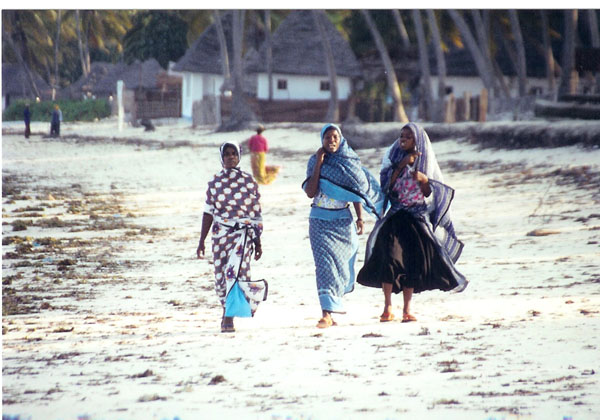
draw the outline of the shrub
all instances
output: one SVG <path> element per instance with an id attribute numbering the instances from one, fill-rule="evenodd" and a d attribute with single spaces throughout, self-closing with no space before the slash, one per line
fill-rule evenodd
<path id="1" fill-rule="evenodd" d="M 90 99 L 81 101 L 67 100 L 47 101 L 39 102 L 30 101 L 31 121 L 50 122 L 53 109 L 55 104 L 58 104 L 62 112 L 63 118 L 63 122 L 76 121 L 91 121 L 108 117 L 111 113 L 111 109 L 108 100 L 104 99 Z M 13 103 L 3 112 L 3 121 L 22 121 L 26 101 L 21 100 Z"/>

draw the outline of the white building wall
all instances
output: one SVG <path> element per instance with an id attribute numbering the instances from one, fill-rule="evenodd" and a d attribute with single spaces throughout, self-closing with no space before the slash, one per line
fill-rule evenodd
<path id="1" fill-rule="evenodd" d="M 328 76 L 305 76 L 295 75 L 273 74 L 273 99 L 278 100 L 326 100 L 330 98 L 330 90 L 320 90 L 321 81 L 329 82 Z M 342 101 L 349 98 L 351 91 L 351 82 L 349 78 L 338 76 L 338 98 Z M 265 73 L 259 73 L 257 79 L 257 95 L 258 99 L 268 99 L 268 75 Z M 286 80 L 287 84 L 287 89 L 278 89 L 278 80 Z"/>
<path id="2" fill-rule="evenodd" d="M 220 96 L 220 88 L 223 83 L 223 77 L 219 75 L 186 72 L 182 72 L 183 77 L 182 82 L 182 117 L 192 119 L 193 102 L 202 100 L 206 96 Z"/>
<path id="3" fill-rule="evenodd" d="M 484 87 L 482 80 L 478 77 L 470 77 L 448 76 L 446 79 L 446 86 L 451 86 L 453 89 L 453 93 L 456 98 L 464 96 L 465 92 L 469 92 L 471 97 L 479 95 Z M 528 95 L 531 90 L 535 88 L 540 90 L 542 94 L 547 93 L 547 79 L 543 78 L 528 78 L 527 85 Z M 515 97 L 518 96 L 518 77 L 505 77 L 505 81 L 509 89 L 511 97 Z M 432 92 L 437 92 L 438 84 L 438 80 L 437 76 L 431 76 L 431 84 Z"/>

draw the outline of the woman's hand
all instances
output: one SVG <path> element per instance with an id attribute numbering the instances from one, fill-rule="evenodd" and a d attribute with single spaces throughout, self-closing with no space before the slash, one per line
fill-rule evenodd
<path id="1" fill-rule="evenodd" d="M 356 222 L 357 235 L 362 235 L 364 231 L 364 221 L 361 219 L 357 219 Z"/>
<path id="2" fill-rule="evenodd" d="M 421 190 L 423 194 L 427 197 L 431 194 L 431 186 L 430 188 L 428 177 L 423 173 L 419 171 L 414 171 L 413 174 L 413 179 L 418 182 Z"/>
<path id="3" fill-rule="evenodd" d="M 319 166 L 324 162 L 324 158 L 326 154 L 326 152 L 324 148 L 322 147 L 318 149 L 316 153 L 316 162 Z"/>
<path id="4" fill-rule="evenodd" d="M 399 167 L 404 167 L 408 165 L 413 165 L 418 157 L 422 154 L 416 151 L 413 151 L 406 155 L 400 163 Z"/>
<path id="5" fill-rule="evenodd" d="M 197 256 L 198 259 L 202 259 L 204 257 L 205 253 L 205 247 L 204 242 L 200 242 L 199 244 L 196 252 Z"/>
<path id="6" fill-rule="evenodd" d="M 256 240 L 254 246 L 255 256 L 255 260 L 259 260 L 261 258 L 262 254 L 262 248 L 260 240 Z"/>

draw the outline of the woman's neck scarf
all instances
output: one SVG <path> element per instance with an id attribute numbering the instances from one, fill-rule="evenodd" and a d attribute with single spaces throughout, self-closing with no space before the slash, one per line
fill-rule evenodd
<path id="1" fill-rule="evenodd" d="M 339 127 L 334 124 L 326 124 L 321 131 L 321 144 L 327 130 L 331 127 L 337 130 L 340 136 L 340 145 L 336 153 L 326 153 L 321 169 L 319 185 L 320 191 L 329 197 L 340 201 L 355 202 L 361 202 L 366 211 L 378 218 L 382 211 L 384 196 L 376 179 L 368 170 L 361 165 L 360 159 L 354 150 L 349 146 L 347 141 L 343 136 Z M 303 184 L 303 189 L 312 175 L 316 162 L 316 154 L 309 159 L 307 170 L 307 178 Z"/>
<path id="2" fill-rule="evenodd" d="M 239 145 L 235 142 L 224 142 L 220 147 L 220 159 L 222 167 L 225 168 L 224 159 L 223 160 L 225 149 L 228 147 L 234 147 L 236 150 L 239 158 L 238 165 L 235 167 L 238 168 L 241 161 L 241 149 Z"/>
<path id="3" fill-rule="evenodd" d="M 444 232 L 437 232 L 453 261 L 457 260 L 462 251 L 463 245 L 456 237 L 455 232 L 450 216 L 449 208 L 454 196 L 454 189 L 444 184 L 444 180 L 429 138 L 425 130 L 415 123 L 409 123 L 404 126 L 411 130 L 415 139 L 416 151 L 420 153 L 413 166 L 415 170 L 422 172 L 428 177 L 433 196 L 433 210 L 428 214 L 434 230 L 442 228 Z M 397 139 L 386 153 L 383 159 L 380 174 L 380 181 L 384 192 L 388 194 L 390 187 L 389 182 L 394 168 L 408 153 L 400 147 Z"/>

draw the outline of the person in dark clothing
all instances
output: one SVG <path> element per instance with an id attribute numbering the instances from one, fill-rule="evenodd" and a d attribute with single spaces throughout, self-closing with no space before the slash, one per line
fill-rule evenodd
<path id="1" fill-rule="evenodd" d="M 24 132 L 25 138 L 29 138 L 29 137 L 31 133 L 30 127 L 31 115 L 29 107 L 29 106 L 28 102 L 25 106 L 24 113 L 25 133 Z"/>
<path id="2" fill-rule="evenodd" d="M 60 135 L 60 125 L 62 118 L 62 114 L 61 112 L 58 104 L 56 104 L 52 113 L 51 124 L 50 135 L 54 137 L 59 137 Z"/>

